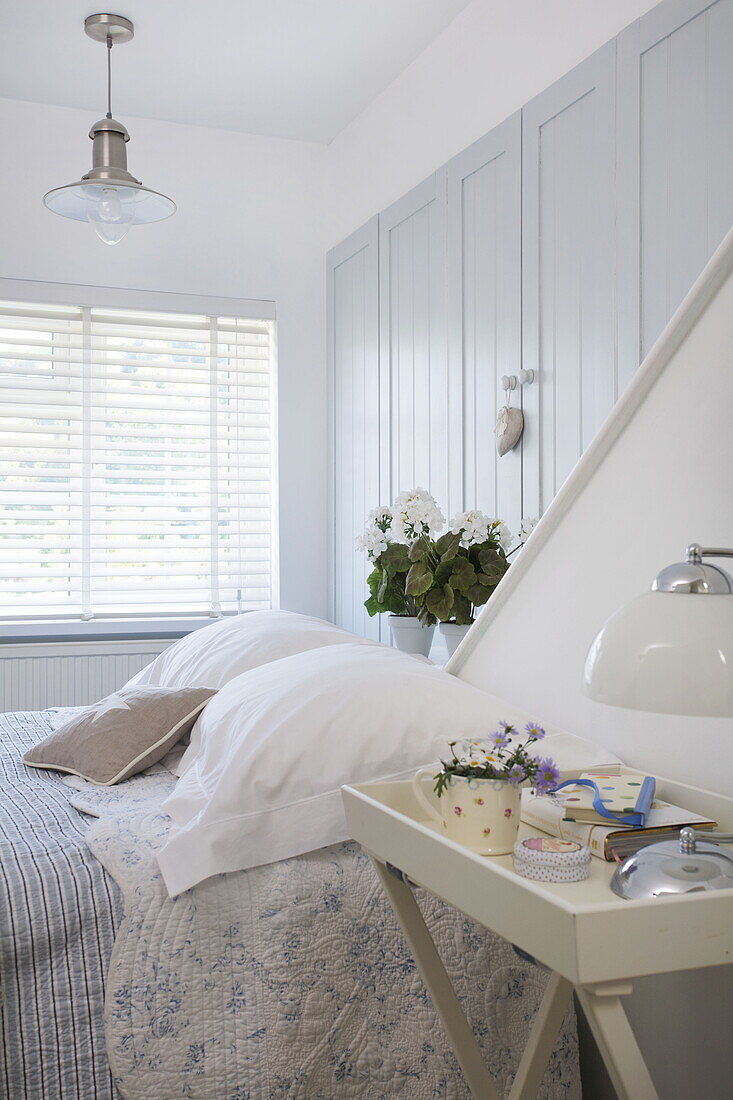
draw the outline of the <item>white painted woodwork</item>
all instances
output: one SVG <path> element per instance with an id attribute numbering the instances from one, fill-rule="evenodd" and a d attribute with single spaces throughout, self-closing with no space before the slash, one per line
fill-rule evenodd
<path id="1" fill-rule="evenodd" d="M 622 386 L 627 383 L 733 222 L 733 2 L 728 0 L 667 0 L 636 21 L 618 37 L 619 379 Z"/>
<path id="2" fill-rule="evenodd" d="M 381 494 L 383 503 L 388 503 L 398 491 L 419 485 L 430 490 L 444 510 L 453 511 L 461 501 L 461 435 L 454 436 L 461 408 L 460 375 L 449 377 L 446 342 L 446 172 L 443 168 L 379 215 L 380 312 Z"/>
<path id="3" fill-rule="evenodd" d="M 502 375 L 518 375 L 521 362 L 521 112 L 517 113 L 453 159 L 447 164 L 448 350 L 451 380 L 462 378 L 463 403 L 452 402 L 454 440 L 463 440 L 463 508 L 476 508 L 503 519 L 515 533 L 521 520 L 521 444 L 501 458 L 497 454 L 494 428 L 499 408 L 506 402 L 500 383 Z M 513 391 L 511 403 L 517 407 L 521 401 L 521 390 Z"/>
<path id="4" fill-rule="evenodd" d="M 659 715 L 603 706 L 582 693 L 582 669 L 589 644 L 610 615 L 647 587 L 662 567 L 683 557 L 685 545 L 701 539 L 710 546 L 728 546 L 733 528 L 733 496 L 725 490 L 733 462 L 733 436 L 729 424 L 733 398 L 733 235 L 731 230 L 647 357 L 604 426 L 574 470 L 450 662 L 447 669 L 478 685 L 492 684 L 492 691 L 550 722 L 605 745 L 633 768 L 667 771 L 669 775 L 733 796 L 733 720 Z M 700 401 L 700 392 L 714 395 L 708 402 Z"/>
<path id="5" fill-rule="evenodd" d="M 609 885 L 616 865 L 593 857 L 588 879 L 572 884 L 529 880 L 513 872 L 513 854 L 485 857 L 447 838 L 437 822 L 430 821 L 415 799 L 411 780 L 370 782 L 341 788 L 349 833 L 374 856 L 393 865 L 417 883 L 530 954 L 577 986 L 626 982 L 647 975 L 728 964 L 733 944 L 733 892 L 727 890 L 683 895 L 668 901 L 651 898 L 630 903 L 612 892 Z M 733 822 L 733 799 L 658 777 L 659 796 L 677 804 L 694 803 L 724 826 Z M 520 838 L 533 835 L 532 826 L 520 824 Z"/>
<path id="6" fill-rule="evenodd" d="M 524 879 L 514 872 L 511 855 L 483 857 L 446 838 L 418 805 L 411 781 L 372 783 L 341 788 L 349 833 L 372 857 L 435 1006 L 443 1021 L 476 1100 L 494 1096 L 494 1082 L 482 1080 L 477 1044 L 456 1002 L 455 994 L 408 886 L 419 885 L 537 958 L 553 971 L 507 1100 L 529 1100 L 536 1096 L 573 983 L 576 989 L 620 1100 L 665 1100 L 672 1097 L 725 1096 L 729 1077 L 724 1038 L 716 1051 L 708 1039 L 717 1022 L 708 1018 L 694 1047 L 687 1042 L 687 1032 L 665 1048 L 652 1041 L 676 1009 L 689 1027 L 689 1003 L 662 996 L 650 1000 L 648 993 L 660 981 L 667 990 L 670 977 L 676 979 L 682 996 L 691 979 L 702 977 L 704 991 L 710 989 L 719 975 L 730 987 L 729 964 L 733 947 L 733 892 L 726 890 L 695 893 L 668 899 L 651 898 L 631 903 L 615 895 L 609 887 L 615 865 L 593 858 L 588 879 L 577 883 L 548 883 Z M 727 832 L 733 823 L 733 799 L 657 776 L 659 796 L 712 817 Z M 473 681 L 483 688 L 494 686 L 489 663 Z M 532 827 L 520 824 L 519 838 L 532 834 Z M 726 1016 L 723 1012 L 719 1034 L 724 1036 Z"/>
<path id="7" fill-rule="evenodd" d="M 170 639 L 149 638 L 130 641 L 106 641 L 18 644 L 0 645 L 0 712 L 41 710 L 54 706 L 79 706 L 94 703 L 121 687 L 133 676 L 173 643 Z"/>
<path id="8" fill-rule="evenodd" d="M 379 244 L 362 253 L 359 233 L 344 244 L 342 281 L 352 277 L 350 264 L 368 263 L 372 287 L 379 250 L 379 288 L 369 306 L 368 392 L 372 401 L 378 384 L 379 411 L 368 434 L 364 419 L 371 411 L 353 398 L 354 300 L 342 287 L 344 319 L 329 323 L 329 339 L 342 330 L 344 379 L 332 355 L 338 442 L 333 506 L 337 525 L 334 578 L 337 621 L 363 634 L 375 629 L 362 615 L 363 577 L 351 541 L 368 509 L 416 483 L 431 489 L 448 516 L 458 508 L 475 506 L 504 518 L 515 532 L 521 517 L 537 517 L 545 510 L 613 408 L 614 401 L 733 220 L 733 0 L 666 0 L 547 90 L 440 170 L 379 216 Z M 501 375 L 518 375 L 521 367 L 535 371 L 535 382 L 513 392 L 511 403 L 523 405 L 526 429 L 521 445 L 501 459 L 496 455 L 493 425 L 503 397 Z M 333 318 L 335 283 L 329 281 L 329 302 Z M 377 434 L 379 438 L 379 479 L 375 482 Z"/>
<path id="9" fill-rule="evenodd" d="M 331 569 L 331 617 L 336 623 L 363 636 L 379 638 L 380 618 L 370 619 L 363 605 L 367 594 L 365 579 L 370 566 L 365 555 L 355 551 L 355 539 L 363 530 L 367 513 L 380 502 L 379 344 L 378 257 L 378 221 L 377 216 L 327 255 L 328 354 L 330 379 L 332 468 L 329 562 Z"/>
<path id="10" fill-rule="evenodd" d="M 613 406 L 615 398 L 614 282 L 614 79 L 615 45 L 612 41 L 528 104 L 523 111 L 523 364 L 536 372 L 536 384 L 524 387 L 523 511 L 526 517 L 536 517 L 546 508 Z"/>

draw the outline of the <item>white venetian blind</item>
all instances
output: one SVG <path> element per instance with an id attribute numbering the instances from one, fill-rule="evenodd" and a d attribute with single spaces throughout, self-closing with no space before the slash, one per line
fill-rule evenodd
<path id="1" fill-rule="evenodd" d="M 229 317 L 1 302 L 0 317 L 0 616 L 7 618 L 219 614 L 223 611 L 269 607 L 272 595 L 273 429 L 273 322 Z"/>

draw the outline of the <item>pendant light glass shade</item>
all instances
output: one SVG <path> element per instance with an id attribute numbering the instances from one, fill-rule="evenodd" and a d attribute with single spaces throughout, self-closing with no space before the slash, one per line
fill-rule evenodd
<path id="1" fill-rule="evenodd" d="M 88 221 L 94 228 L 97 234 L 105 243 L 114 244 L 124 237 L 131 225 L 146 224 L 165 219 L 176 212 L 176 204 L 166 196 L 137 184 L 122 180 L 108 179 L 92 181 L 81 181 L 51 190 L 44 198 L 44 203 L 52 212 L 77 221 Z"/>
<path id="2" fill-rule="evenodd" d="M 49 191 L 44 197 L 44 204 L 51 212 L 73 220 L 90 222 L 100 240 L 108 244 L 117 244 L 127 233 L 130 226 L 146 224 L 165 219 L 176 212 L 176 204 L 166 196 L 143 186 L 127 169 L 126 143 L 131 139 L 125 127 L 111 116 L 111 76 L 110 63 L 112 44 L 130 41 L 135 33 L 132 23 L 123 17 L 112 15 L 95 15 L 87 18 L 84 28 L 89 37 L 106 44 L 108 61 L 108 109 L 106 117 L 95 123 L 89 134 L 93 144 L 93 168 L 78 181 Z"/>

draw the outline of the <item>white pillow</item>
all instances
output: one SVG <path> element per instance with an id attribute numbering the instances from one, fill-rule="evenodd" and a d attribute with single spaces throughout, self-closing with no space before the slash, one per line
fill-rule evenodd
<path id="1" fill-rule="evenodd" d="M 284 859 L 343 840 L 348 836 L 340 795 L 342 784 L 405 777 L 444 754 L 448 740 L 492 733 L 502 715 L 494 698 L 433 666 L 386 646 L 347 644 L 300 653 L 246 672 L 222 687 L 207 706 L 199 723 L 202 749 L 163 807 L 175 822 L 169 838 L 157 857 L 169 893 L 173 896 L 216 873 L 234 871 Z"/>
<path id="2" fill-rule="evenodd" d="M 374 644 L 323 620 L 281 610 L 263 610 L 225 618 L 190 633 L 174 643 L 131 679 L 125 686 L 206 687 L 218 689 L 235 677 L 253 668 L 289 655 L 330 645 L 357 641 L 366 645 Z"/>

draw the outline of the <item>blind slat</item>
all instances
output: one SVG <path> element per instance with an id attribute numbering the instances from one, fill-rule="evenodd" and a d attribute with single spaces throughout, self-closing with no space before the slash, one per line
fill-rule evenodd
<path id="1" fill-rule="evenodd" d="M 272 546 L 272 322 L 146 311 L 107 310 L 2 302 L 0 310 L 0 613 L 37 618 L 43 611 L 73 617 L 101 614 L 156 614 L 232 610 L 270 605 Z"/>

